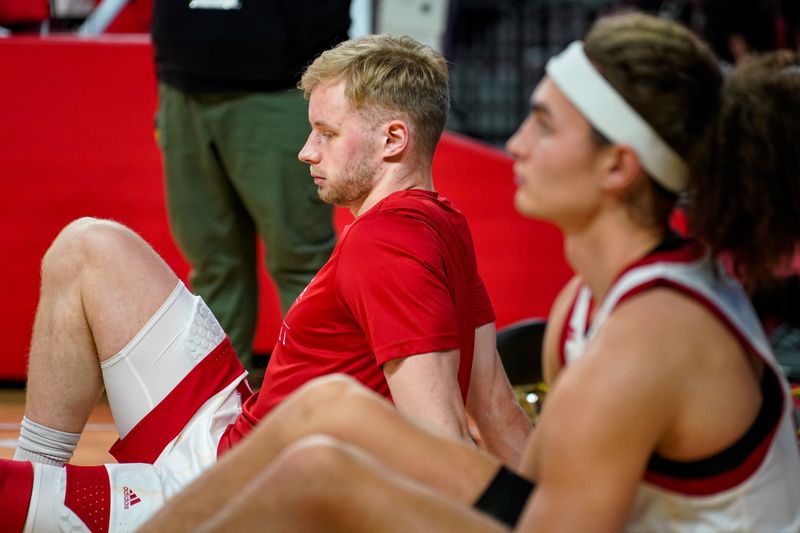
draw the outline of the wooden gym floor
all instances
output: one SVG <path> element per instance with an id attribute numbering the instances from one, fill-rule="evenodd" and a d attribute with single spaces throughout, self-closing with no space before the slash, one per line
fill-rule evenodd
<path id="1" fill-rule="evenodd" d="M 71 463 L 77 465 L 92 465 L 117 462 L 106 452 L 117 439 L 117 434 L 107 402 L 104 397 L 95 408 L 82 435 Z M 24 413 L 24 390 L 17 388 L 0 388 L 0 458 L 12 458 L 19 432 L 19 425 Z"/>

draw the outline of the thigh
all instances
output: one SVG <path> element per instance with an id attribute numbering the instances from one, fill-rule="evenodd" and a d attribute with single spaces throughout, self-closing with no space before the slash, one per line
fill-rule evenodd
<path id="1" fill-rule="evenodd" d="M 252 433 L 223 455 L 219 463 L 174 498 L 168 514 L 172 524 L 184 524 L 189 530 L 211 517 L 216 509 L 233 503 L 257 472 L 266 471 L 274 461 L 299 441 L 311 436 L 323 435 L 359 448 L 393 470 L 467 506 L 475 502 L 499 468 L 498 460 L 461 441 L 426 430 L 399 415 L 389 403 L 349 379 L 329 376 L 305 386 L 261 420 Z M 165 522 L 158 522 L 159 530 L 171 530 Z"/>
<path id="2" fill-rule="evenodd" d="M 64 264 L 76 255 L 81 256 L 80 309 L 90 330 L 94 347 L 101 362 L 112 356 L 129 343 L 165 301 L 178 283 L 178 278 L 167 264 L 142 237 L 126 227 L 111 221 L 81 218 L 64 229 L 44 259 L 49 266 L 47 275 L 43 274 L 43 285 L 70 269 Z M 70 293 L 71 287 L 56 294 L 47 294 L 48 299 L 61 301 Z M 60 258 L 51 263 L 50 253 L 59 253 Z M 63 246 L 59 243 L 63 240 L 68 242 Z"/>
<path id="3" fill-rule="evenodd" d="M 351 532 L 396 531 L 440 531 L 485 532 L 504 531 L 503 527 L 488 517 L 398 472 L 357 447 L 339 441 L 311 437 L 288 450 L 268 469 L 251 481 L 233 504 L 222 509 L 211 521 L 218 530 L 233 528 L 243 530 L 257 527 L 266 520 L 279 531 L 316 530 Z"/>

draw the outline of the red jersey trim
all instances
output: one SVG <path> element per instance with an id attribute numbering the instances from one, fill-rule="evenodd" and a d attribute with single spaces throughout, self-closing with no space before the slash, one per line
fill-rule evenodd
<path id="1" fill-rule="evenodd" d="M 625 274 L 637 268 L 658 263 L 687 264 L 694 262 L 702 258 L 705 253 L 704 247 L 695 241 L 686 241 L 683 245 L 676 249 L 660 251 L 655 251 L 634 262 L 622 270 L 614 279 L 611 286 L 615 285 Z"/>
<path id="2" fill-rule="evenodd" d="M 717 475 L 698 479 L 678 478 L 649 471 L 645 473 L 644 479 L 648 482 L 664 489 L 690 496 L 708 496 L 731 489 L 749 479 L 762 463 L 768 452 L 781 421 L 780 417 L 776 426 L 747 457 L 744 462 L 730 470 Z"/>
<path id="3" fill-rule="evenodd" d="M 32 463 L 28 461 L 16 461 L 0 459 L 0 515 L 3 519 L 2 529 L 12 533 L 23 532 L 26 520 L 33 486 L 34 472 Z"/>
<path id="4" fill-rule="evenodd" d="M 652 252 L 624 268 L 613 280 L 612 287 L 626 274 L 636 268 L 660 262 L 686 264 L 696 261 L 704 255 L 704 247 L 695 241 L 686 241 L 680 248 Z M 567 363 L 566 354 L 566 342 L 571 332 L 570 322 L 584 284 L 581 283 L 576 292 L 561 330 L 559 350 L 559 359 L 563 368 Z M 587 311 L 586 324 L 587 330 L 590 325 L 590 317 L 595 304 L 593 297 Z M 585 331 L 580 333 L 585 335 Z"/>
<path id="5" fill-rule="evenodd" d="M 109 451 L 120 463 L 141 462 L 152 464 L 159 456 L 167 445 L 179 434 L 190 420 L 206 401 L 229 385 L 245 371 L 231 346 L 230 340 L 226 337 L 219 345 L 191 370 L 185 378 L 129 432 L 125 438 L 117 441 Z"/>
<path id="6" fill-rule="evenodd" d="M 749 478 L 761 465 L 773 441 L 782 420 L 782 416 L 777 416 L 774 425 L 757 446 L 738 464 L 732 464 L 730 468 L 724 472 L 707 477 L 692 479 L 647 471 L 644 478 L 647 482 L 665 489 L 691 496 L 709 495 L 731 489 Z M 657 286 L 667 287 L 685 294 L 702 305 L 718 319 L 748 352 L 759 357 L 765 365 L 765 371 L 771 372 L 775 378 L 776 386 L 780 387 L 775 371 L 767 360 L 717 306 L 704 295 L 686 286 L 672 280 L 661 278 L 656 278 L 635 287 L 621 297 L 615 307 L 630 298 Z M 786 400 L 781 390 L 778 412 L 782 414 Z M 691 460 L 680 464 L 691 465 Z M 714 455 L 723 454 L 727 449 Z"/>

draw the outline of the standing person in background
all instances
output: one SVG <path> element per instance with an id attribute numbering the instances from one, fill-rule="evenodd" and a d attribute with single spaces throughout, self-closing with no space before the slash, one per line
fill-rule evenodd
<path id="1" fill-rule="evenodd" d="M 321 201 L 304 165 L 295 157 L 308 135 L 307 106 L 296 86 L 303 68 L 320 53 L 348 37 L 350 0 L 311 0 L 299 3 L 280 0 L 203 0 L 181 1 L 155 0 L 153 11 L 152 33 L 159 90 L 158 129 L 163 158 L 170 223 L 174 237 L 191 266 L 189 279 L 192 289 L 204 298 L 228 335 L 247 371 L 254 371 L 253 347 L 258 312 L 257 235 L 266 247 L 266 266 L 277 288 L 283 314 L 328 259 L 335 243 L 331 206 Z"/>

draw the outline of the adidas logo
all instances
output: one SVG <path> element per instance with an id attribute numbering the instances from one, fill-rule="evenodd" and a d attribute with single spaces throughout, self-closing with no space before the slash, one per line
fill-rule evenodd
<path id="1" fill-rule="evenodd" d="M 131 507 L 141 502 L 141 499 L 137 496 L 135 492 L 126 486 L 123 486 L 123 508 L 127 510 Z"/>

